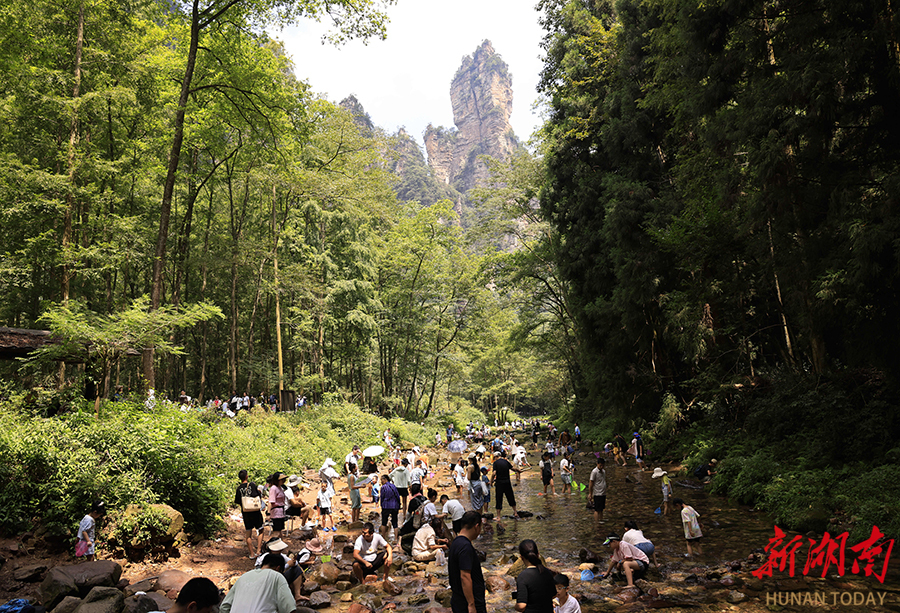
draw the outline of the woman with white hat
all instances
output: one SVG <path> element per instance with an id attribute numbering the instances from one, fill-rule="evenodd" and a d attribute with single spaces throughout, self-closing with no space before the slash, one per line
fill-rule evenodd
<path id="1" fill-rule="evenodd" d="M 663 495 L 662 514 L 667 516 L 669 509 L 669 502 L 673 494 L 673 490 L 670 479 L 667 472 L 656 466 L 652 475 L 652 478 L 662 478 L 662 493 Z"/>
<path id="2" fill-rule="evenodd" d="M 319 472 L 321 479 L 327 483 L 327 489 L 332 497 L 336 494 L 333 483 L 334 479 L 341 477 L 333 467 L 336 465 L 336 462 L 330 458 L 326 458 Z"/>

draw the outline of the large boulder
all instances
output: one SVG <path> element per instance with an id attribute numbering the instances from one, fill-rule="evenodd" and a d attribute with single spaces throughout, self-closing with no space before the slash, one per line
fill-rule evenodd
<path id="1" fill-rule="evenodd" d="M 178 570 L 168 570 L 161 573 L 156 581 L 154 590 L 166 592 L 173 591 L 179 592 L 184 585 L 192 578 L 188 573 Z"/>
<path id="2" fill-rule="evenodd" d="M 314 609 L 326 608 L 331 606 L 332 602 L 330 594 L 321 590 L 311 594 L 309 598 L 309 606 Z"/>
<path id="3" fill-rule="evenodd" d="M 450 607 L 452 596 L 452 590 L 448 589 L 437 591 L 434 597 L 436 601 L 444 607 Z"/>
<path id="4" fill-rule="evenodd" d="M 486 588 L 489 593 L 496 593 L 511 590 L 511 587 L 505 578 L 497 575 L 489 575 L 485 577 Z"/>
<path id="5" fill-rule="evenodd" d="M 97 586 L 92 588 L 81 604 L 74 613 L 121 613 L 124 606 L 124 596 L 121 591 L 114 587 Z"/>
<path id="6" fill-rule="evenodd" d="M 47 571 L 48 567 L 46 564 L 33 564 L 18 568 L 13 572 L 13 576 L 16 581 L 25 582 L 35 582 L 40 580 L 43 573 Z"/>
<path id="7" fill-rule="evenodd" d="M 330 562 L 324 562 L 321 566 L 317 574 L 314 578 L 315 581 L 321 585 L 332 585 L 337 581 L 341 571 L 336 565 Z"/>
<path id="8" fill-rule="evenodd" d="M 74 596 L 66 596 L 52 611 L 52 613 L 74 613 L 83 601 L 79 598 Z"/>
<path id="9" fill-rule="evenodd" d="M 46 609 L 51 610 L 55 607 L 67 596 L 79 596 L 84 597 L 95 587 L 115 587 L 121 577 L 122 569 L 118 563 L 107 560 L 99 560 L 68 566 L 60 566 L 52 568 L 47 574 L 41 584 L 40 588 L 41 602 Z"/>
<path id="10" fill-rule="evenodd" d="M 506 574 L 511 577 L 515 578 L 529 565 L 523 558 L 519 558 L 511 565 Z M 547 565 L 543 557 L 540 557 L 541 563 L 543 565 Z"/>
<path id="11" fill-rule="evenodd" d="M 155 511 L 158 511 L 165 516 L 165 531 L 154 538 L 149 540 L 143 540 L 135 539 L 128 543 L 121 544 L 136 549 L 150 548 L 156 545 L 171 543 L 182 530 L 184 525 L 184 519 L 182 514 L 175 509 L 168 505 L 160 504 L 145 505 Z M 128 505 L 124 512 L 124 518 L 129 518 L 144 512 L 144 506 L 138 505 Z"/>
<path id="12" fill-rule="evenodd" d="M 124 608 L 122 613 L 150 613 L 159 610 L 156 605 L 156 601 L 146 594 L 141 594 L 139 595 L 135 595 L 125 598 L 124 603 Z"/>

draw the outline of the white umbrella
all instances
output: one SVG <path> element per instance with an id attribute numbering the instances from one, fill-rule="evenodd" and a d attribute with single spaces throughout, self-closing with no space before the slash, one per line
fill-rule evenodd
<path id="1" fill-rule="evenodd" d="M 448 446 L 448 450 L 457 453 L 461 453 L 466 450 L 467 444 L 464 440 L 458 439 L 451 442 Z"/>
<path id="2" fill-rule="evenodd" d="M 385 452 L 385 448 L 381 446 L 377 445 L 372 445 L 374 446 L 367 447 L 362 453 L 364 457 L 375 457 Z"/>

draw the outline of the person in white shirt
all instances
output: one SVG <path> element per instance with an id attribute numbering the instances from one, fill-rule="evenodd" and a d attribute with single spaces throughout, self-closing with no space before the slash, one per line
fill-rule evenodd
<path id="1" fill-rule="evenodd" d="M 423 523 L 416 533 L 413 541 L 412 550 L 413 560 L 422 562 L 435 560 L 438 550 L 448 551 L 449 540 L 443 537 L 443 522 L 438 519 L 434 518 L 428 523 Z"/>
<path id="2" fill-rule="evenodd" d="M 439 514 L 438 513 L 435 503 L 437 499 L 437 491 L 433 488 L 428 488 L 427 493 L 427 501 L 424 506 L 422 519 L 423 523 L 427 523 Z"/>
<path id="3" fill-rule="evenodd" d="M 360 584 L 364 584 L 365 576 L 384 566 L 384 581 L 390 580 L 390 570 L 393 559 L 391 546 L 381 535 L 376 533 L 374 526 L 370 521 L 364 525 L 364 531 L 356 540 L 353 553 L 353 570 Z"/>
<path id="4" fill-rule="evenodd" d="M 568 452 L 565 452 L 560 462 L 560 474 L 563 485 L 562 493 L 572 492 L 571 486 L 573 478 L 573 473 L 572 464 L 569 458 Z"/>
<path id="5" fill-rule="evenodd" d="M 284 559 L 280 553 L 270 553 L 263 558 L 262 568 L 251 570 L 240 577 L 231 588 L 219 607 L 220 613 L 229 613 L 233 610 L 239 613 L 291 613 L 296 610 L 295 600 L 287 581 L 282 573 L 285 567 Z"/>
<path id="6" fill-rule="evenodd" d="M 556 588 L 556 592 L 557 596 L 554 600 L 554 613 L 581 613 L 580 603 L 572 596 L 568 592 L 570 582 L 568 576 L 560 573 L 554 576 L 554 581 Z"/>
<path id="7" fill-rule="evenodd" d="M 344 474 L 349 474 L 349 465 L 352 464 L 359 466 L 361 458 L 360 449 L 358 445 L 354 445 L 351 452 L 345 456 L 344 470 Z"/>
<path id="8" fill-rule="evenodd" d="M 655 547 L 653 543 L 643 535 L 643 532 L 639 529 L 637 524 L 633 520 L 629 520 L 624 523 L 626 530 L 622 537 L 622 541 L 626 542 L 633 545 L 642 551 L 653 560 L 653 564 L 658 567 L 658 563 L 655 554 Z"/>
<path id="9" fill-rule="evenodd" d="M 448 495 L 442 495 L 440 501 L 442 505 L 442 514 L 437 517 L 441 518 L 448 517 L 452 523 L 452 528 L 454 533 L 458 534 L 462 526 L 461 521 L 462 517 L 465 513 L 465 509 L 461 502 L 455 499 L 451 500 Z"/>
<path id="10" fill-rule="evenodd" d="M 606 571 L 600 577 L 606 578 L 616 566 L 620 566 L 624 573 L 627 581 L 627 587 L 633 587 L 635 578 L 642 576 L 649 567 L 649 559 L 645 553 L 633 545 L 622 541 L 618 535 L 612 534 L 603 542 L 610 547 L 612 554 Z"/>

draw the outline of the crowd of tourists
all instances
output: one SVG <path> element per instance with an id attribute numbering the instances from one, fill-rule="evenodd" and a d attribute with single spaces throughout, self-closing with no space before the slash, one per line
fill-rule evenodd
<path id="1" fill-rule="evenodd" d="M 240 470 L 233 503 L 241 511 L 248 557 L 254 560 L 255 568 L 236 582 L 220 605 L 220 611 L 291 613 L 300 599 L 306 571 L 320 556 L 331 555 L 333 539 L 328 536 L 342 522 L 361 530 L 353 544 L 352 571 L 359 583 L 380 572 L 385 582 L 393 582 L 390 572 L 396 550 L 400 549 L 417 562 L 448 564 L 453 613 L 486 613 L 484 580 L 474 542 L 493 520 L 499 522 L 506 506 L 514 519 L 520 519 L 512 476 L 519 484 L 522 473 L 530 468 L 525 447 L 514 431 L 531 432 L 533 448 L 538 446 L 542 424 L 520 421 L 504 424 L 469 424 L 461 434 L 448 427 L 445 441 L 438 431 L 434 441 L 450 451 L 449 472 L 456 487 L 456 496 L 438 495 L 436 470 L 425 451 L 416 446 L 403 450 L 388 430 L 383 433 L 384 447 L 378 446 L 365 456 L 355 444 L 340 465 L 327 456 L 315 476 L 273 472 L 260 484 L 250 480 L 248 470 Z M 579 602 L 568 592 L 569 578 L 544 566 L 534 541 L 526 538 L 518 547 L 526 568 L 517 576 L 516 610 L 531 613 L 580 613 Z M 624 534 L 610 533 L 604 542 L 610 554 L 602 579 L 618 572 L 629 587 L 656 562 L 655 546 L 631 519 L 624 524 Z M 573 491 L 575 466 L 573 456 L 581 441 L 580 429 L 559 431 L 550 425 L 538 464 L 544 495 L 557 495 L 555 480 L 559 478 L 562 496 Z M 640 434 L 636 432 L 629 446 L 619 434 L 596 458 L 587 483 L 589 504 L 599 528 L 606 506 L 607 484 L 606 461 L 632 457 L 640 471 L 646 467 Z M 660 480 L 663 498 L 657 513 L 680 512 L 689 556 L 701 552 L 702 529 L 697 511 L 675 496 L 667 472 L 656 466 L 651 477 Z M 94 525 L 106 511 L 98 501 L 80 523 L 77 554 L 89 560 L 94 553 Z M 187 584 L 179 601 L 191 610 L 205 610 L 208 585 Z M 364 499 L 380 511 L 380 521 L 360 523 Z M 297 551 L 290 552 L 289 537 L 298 528 L 307 536 Z M 345 502 L 350 510 L 338 509 L 338 502 Z M 467 439 L 464 445 L 453 445 L 459 439 Z"/>

